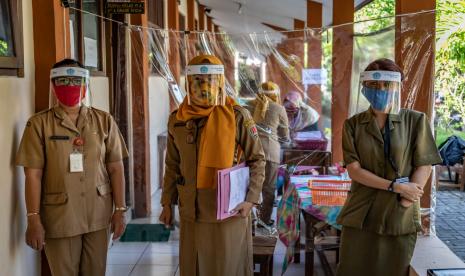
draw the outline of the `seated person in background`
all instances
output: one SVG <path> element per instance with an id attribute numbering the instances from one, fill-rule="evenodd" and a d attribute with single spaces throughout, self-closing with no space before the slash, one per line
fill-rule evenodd
<path id="1" fill-rule="evenodd" d="M 285 109 L 280 104 L 280 90 L 277 84 L 270 82 L 264 82 L 261 86 L 255 100 L 251 101 L 247 107 L 253 116 L 254 121 L 256 122 L 259 135 L 264 152 L 266 161 L 265 174 L 265 179 L 262 191 L 263 201 L 259 209 L 259 218 L 266 224 L 270 226 L 275 223 L 271 218 L 275 196 L 276 185 L 278 170 L 280 162 L 280 144 L 289 142 L 289 134 L 288 121 Z"/>
<path id="2" fill-rule="evenodd" d="M 285 98 L 283 102 L 283 105 L 286 111 L 289 123 L 289 128 L 292 136 L 294 137 L 296 132 L 305 131 L 318 131 L 318 122 L 320 115 L 314 109 L 303 102 L 301 94 L 295 91 L 290 91 L 292 92 L 287 93 Z"/>

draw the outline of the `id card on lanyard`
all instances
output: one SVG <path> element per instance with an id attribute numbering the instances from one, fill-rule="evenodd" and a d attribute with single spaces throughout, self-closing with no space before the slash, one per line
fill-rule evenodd
<path id="1" fill-rule="evenodd" d="M 81 151 L 77 149 L 82 147 L 84 143 L 82 138 L 78 137 L 73 141 L 74 150 L 70 155 L 70 171 L 71 173 L 78 172 L 83 172 L 84 170 L 83 159 L 83 155 Z"/>
<path id="2" fill-rule="evenodd" d="M 84 169 L 83 164 L 83 154 L 75 150 L 74 152 L 70 154 L 70 172 L 83 172 Z"/>

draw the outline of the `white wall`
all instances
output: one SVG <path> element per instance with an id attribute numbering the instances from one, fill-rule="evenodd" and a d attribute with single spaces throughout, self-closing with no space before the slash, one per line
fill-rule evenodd
<path id="1" fill-rule="evenodd" d="M 162 77 L 156 76 L 149 76 L 149 104 L 150 144 L 150 151 L 151 183 L 151 188 L 152 194 L 157 191 L 159 184 L 159 171 L 158 169 L 159 163 L 165 160 L 158 160 L 158 149 L 157 136 L 167 130 L 168 117 L 170 112 L 168 84 Z"/>
<path id="2" fill-rule="evenodd" d="M 22 168 L 14 166 L 15 155 L 25 126 L 28 119 L 33 113 L 34 107 L 34 70 L 32 12 L 32 0 L 22 0 L 23 14 L 23 33 L 25 78 L 13 77 L 0 77 L 0 153 L 0 202 L 0 275 L 16 276 L 29 275 L 39 275 L 39 255 L 24 243 L 24 236 L 26 225 L 26 213 L 24 199 L 24 176 Z"/>
<path id="3" fill-rule="evenodd" d="M 186 25 L 187 23 L 187 0 L 181 0 L 181 2 L 179 6 L 178 5 L 179 13 L 180 13 L 184 15 L 185 17 L 186 15 Z"/>
<path id="4" fill-rule="evenodd" d="M 90 90 L 92 94 L 92 106 L 96 108 L 104 111 L 109 112 L 110 108 L 109 93 L 109 79 L 106 77 L 91 77 L 90 82 Z"/>
<path id="5" fill-rule="evenodd" d="M 198 7 L 198 3 L 196 0 L 194 3 L 194 15 L 195 19 L 199 20 Z"/>

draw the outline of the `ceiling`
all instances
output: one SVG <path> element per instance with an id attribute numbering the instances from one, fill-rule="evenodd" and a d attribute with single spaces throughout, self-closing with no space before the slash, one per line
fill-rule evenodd
<path id="1" fill-rule="evenodd" d="M 209 16 L 213 17 L 213 21 L 222 30 L 229 33 L 242 33 L 265 32 L 263 31 L 273 32 L 273 29 L 263 24 L 264 23 L 288 30 L 294 29 L 294 19 L 306 21 L 307 13 L 307 0 L 199 0 L 199 3 L 211 9 Z M 315 2 L 323 3 L 323 26 L 327 26 L 331 24 L 332 20 L 332 0 L 315 0 Z M 355 0 L 355 6 L 357 7 L 373 0 Z"/>

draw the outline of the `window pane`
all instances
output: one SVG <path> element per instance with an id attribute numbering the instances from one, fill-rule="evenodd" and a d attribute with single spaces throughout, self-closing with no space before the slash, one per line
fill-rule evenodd
<path id="1" fill-rule="evenodd" d="M 79 42 L 78 25 L 77 12 L 73 9 L 69 9 L 70 19 L 70 34 L 71 54 L 71 58 L 74 59 L 79 60 L 79 49 L 78 40 Z"/>
<path id="2" fill-rule="evenodd" d="M 83 36 L 84 58 L 84 64 L 88 69 L 93 70 L 101 71 L 101 47 L 99 21 L 98 17 L 87 13 L 82 13 L 83 27 Z M 100 14 L 99 3 L 101 1 L 91 0 L 84 0 L 82 4 L 84 10 L 94 14 Z"/>
<path id="3" fill-rule="evenodd" d="M 13 27 L 11 15 L 11 11 L 9 5 L 10 0 L 0 0 L 0 57 L 14 57 L 14 44 L 12 32 L 12 27 Z"/>

